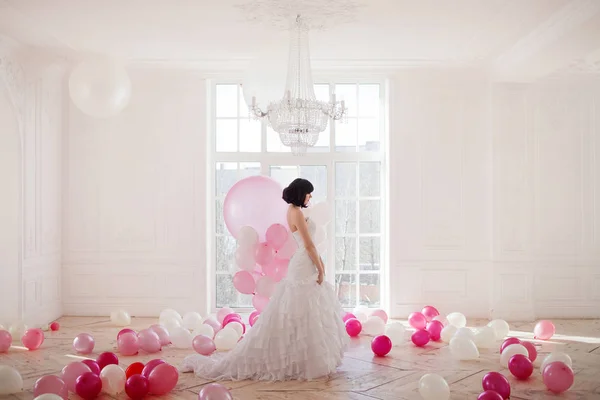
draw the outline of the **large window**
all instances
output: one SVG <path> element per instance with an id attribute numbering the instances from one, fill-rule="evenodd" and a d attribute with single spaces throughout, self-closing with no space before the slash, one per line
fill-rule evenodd
<path id="1" fill-rule="evenodd" d="M 321 134 L 316 146 L 301 156 L 293 156 L 288 148 L 282 145 L 276 132 L 272 131 L 265 122 L 250 120 L 240 85 L 235 83 L 217 83 L 212 86 L 212 120 L 210 141 L 212 188 L 210 218 L 212 231 L 208 264 L 212 272 L 212 308 L 228 306 L 236 308 L 251 308 L 251 296 L 240 295 L 232 286 L 232 277 L 237 270 L 234 260 L 235 242 L 224 225 L 222 211 L 224 197 L 233 184 L 243 177 L 259 174 L 271 176 L 284 187 L 296 177 L 308 178 L 314 185 L 313 202 L 328 202 L 333 214 L 332 222 L 328 227 L 327 251 L 322 255 L 327 267 L 326 278 L 335 285 L 340 302 L 347 308 L 363 305 L 374 307 L 381 307 L 382 284 L 381 280 L 385 247 L 384 212 L 384 137 L 382 133 L 383 119 L 383 85 L 375 83 L 316 84 L 315 89 L 318 99 L 327 100 L 332 92 L 347 103 L 348 111 L 347 121 L 331 123 L 326 131 Z"/>

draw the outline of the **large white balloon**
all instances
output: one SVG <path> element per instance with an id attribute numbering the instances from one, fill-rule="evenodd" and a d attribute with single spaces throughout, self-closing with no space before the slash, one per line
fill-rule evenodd
<path id="1" fill-rule="evenodd" d="M 195 312 L 188 312 L 183 316 L 182 321 L 183 327 L 189 330 L 193 331 L 197 329 L 202 325 L 203 325 L 203 319 L 201 315 L 199 313 Z"/>
<path id="2" fill-rule="evenodd" d="M 385 331 L 385 335 L 389 337 L 392 342 L 392 346 L 400 346 L 404 341 L 405 334 L 406 328 L 399 322 L 392 322 L 386 326 Z"/>
<path id="3" fill-rule="evenodd" d="M 203 325 L 199 326 L 193 331 L 192 336 L 194 338 L 199 335 L 203 335 L 213 339 L 215 334 L 214 330 L 210 325 L 206 324 L 201 324 Z"/>
<path id="4" fill-rule="evenodd" d="M 455 326 L 457 328 L 461 328 L 466 326 L 467 320 L 466 322 L 466 318 L 463 313 L 457 312 L 453 312 L 447 315 L 447 319 L 450 324 Z"/>
<path id="5" fill-rule="evenodd" d="M 127 311 L 123 310 L 118 310 L 111 312 L 110 318 L 112 323 L 117 326 L 123 326 L 121 327 L 127 326 L 131 324 L 131 317 Z"/>
<path id="6" fill-rule="evenodd" d="M 184 349 L 188 349 L 192 347 L 192 343 L 193 337 L 189 330 L 182 327 L 175 327 L 168 329 L 172 343 L 175 348 Z"/>
<path id="7" fill-rule="evenodd" d="M 370 316 L 362 325 L 362 333 L 368 336 L 377 336 L 382 334 L 385 332 L 386 326 L 385 322 L 381 318 L 377 316 Z"/>
<path id="8" fill-rule="evenodd" d="M 457 331 L 457 328 L 453 325 L 449 324 L 442 329 L 441 334 L 441 338 L 444 343 L 449 343 L 450 341 L 454 336 Z"/>
<path id="9" fill-rule="evenodd" d="M 510 329 L 509 325 L 506 321 L 499 319 L 489 322 L 488 325 L 489 327 L 493 328 L 496 334 L 496 339 L 499 339 L 498 340 L 502 339 L 508 335 Z"/>
<path id="10" fill-rule="evenodd" d="M 69 93 L 74 103 L 82 112 L 93 117 L 104 118 L 116 115 L 122 111 L 129 103 L 131 95 L 131 81 L 124 67 L 111 59 L 105 58 L 96 58 L 79 63 L 72 71 L 69 80 Z"/>
<path id="11" fill-rule="evenodd" d="M 418 389 L 421 396 L 424 400 L 447 400 L 450 396 L 450 390 L 449 386 L 444 378 L 439 375 L 435 374 L 425 374 L 420 378 L 418 385 Z"/>
<path id="12" fill-rule="evenodd" d="M 570 356 L 568 354 L 560 352 L 553 352 L 555 353 L 550 353 L 543 361 L 540 367 L 540 372 L 544 373 L 543 372 L 544 368 L 549 364 L 555 362 L 562 362 L 572 368 L 572 360 Z"/>
<path id="13" fill-rule="evenodd" d="M 218 332 L 215 336 L 214 341 L 217 351 L 225 351 L 233 349 L 237 343 L 239 339 L 239 337 L 237 333 L 234 329 L 227 326 L 223 329 Z"/>
<path id="14" fill-rule="evenodd" d="M 476 346 L 472 340 L 464 336 L 458 336 L 460 337 L 455 337 L 450 340 L 450 345 L 449 345 L 452 356 L 456 359 L 461 360 L 471 360 L 479 358 L 479 352 Z"/>
<path id="15" fill-rule="evenodd" d="M 510 359 L 515 355 L 520 354 L 529 357 L 529 354 L 527 348 L 520 344 L 511 344 L 505 348 L 502 352 L 500 356 L 500 363 L 504 368 L 508 368 L 508 364 Z"/>
<path id="16" fill-rule="evenodd" d="M 483 327 L 479 328 L 474 337 L 474 342 L 478 348 L 482 349 L 483 348 L 490 348 L 495 347 L 497 343 L 496 340 L 496 336 L 495 332 L 493 328 L 488 326 Z"/>
<path id="17" fill-rule="evenodd" d="M 126 376 L 126 372 L 119 366 L 114 364 L 110 364 L 105 366 L 102 370 L 99 376 L 101 380 L 102 384 L 102 391 L 110 395 L 117 395 L 121 393 L 125 390 Z"/>
<path id="18" fill-rule="evenodd" d="M 45 393 L 35 397 L 35 399 L 33 400 L 62 400 L 62 397 L 56 394 L 52 393 Z"/>
<path id="19" fill-rule="evenodd" d="M 0 365 L 0 395 L 5 395 L 14 394 L 23 391 L 23 380 L 20 374 L 17 370 L 12 367 L 4 365 Z"/>

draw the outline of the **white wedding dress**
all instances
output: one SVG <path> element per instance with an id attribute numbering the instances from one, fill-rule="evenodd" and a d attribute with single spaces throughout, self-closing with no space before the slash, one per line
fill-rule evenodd
<path id="1" fill-rule="evenodd" d="M 294 237 L 298 244 L 298 249 L 290 260 L 287 275 L 277 286 L 269 303 L 241 341 L 228 353 L 218 353 L 210 357 L 199 355 L 192 355 L 185 358 L 181 368 L 182 372 L 194 371 L 197 376 L 207 379 L 222 380 L 244 380 L 248 379 L 272 381 L 295 380 L 310 380 L 334 373 L 341 363 L 345 349 L 349 339 L 342 320 L 342 309 L 331 284 L 323 282 L 320 286 L 317 282 L 318 272 L 307 252 L 299 232 L 293 232 Z M 312 238 L 316 229 L 316 224 L 307 218 L 309 232 Z"/>

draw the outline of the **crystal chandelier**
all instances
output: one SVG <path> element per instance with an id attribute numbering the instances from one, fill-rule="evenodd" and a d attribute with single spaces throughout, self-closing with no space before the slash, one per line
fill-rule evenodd
<path id="1" fill-rule="evenodd" d="M 290 147 L 293 154 L 298 155 L 306 153 L 308 147 L 313 147 L 319 138 L 319 134 L 325 130 L 330 119 L 341 120 L 346 112 L 344 101 L 337 102 L 334 93 L 329 102 L 320 101 L 316 99 L 312 77 L 308 39 L 309 27 L 299 14 L 292 25 L 290 37 L 289 60 L 285 92 L 282 99 L 268 104 L 266 110 L 262 110 L 257 104 L 256 98 L 252 97 L 252 103 L 249 108 L 251 116 L 259 119 L 266 118 L 270 127 L 279 134 L 280 140 L 285 146 Z"/>

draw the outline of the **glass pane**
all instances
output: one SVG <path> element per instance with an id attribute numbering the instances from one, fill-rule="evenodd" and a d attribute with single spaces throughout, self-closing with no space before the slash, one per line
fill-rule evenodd
<path id="1" fill-rule="evenodd" d="M 225 196 L 231 187 L 236 183 L 237 179 L 237 163 L 217 162 L 215 168 L 215 196 Z"/>
<path id="2" fill-rule="evenodd" d="M 359 87 L 359 107 L 358 112 L 360 117 L 379 117 L 380 95 L 380 84 L 360 84 Z"/>
<path id="3" fill-rule="evenodd" d="M 378 200 L 360 200 L 359 203 L 359 231 L 361 234 L 370 233 L 380 233 L 381 227 L 380 201 Z"/>
<path id="4" fill-rule="evenodd" d="M 215 246 L 216 262 L 217 271 L 232 272 L 236 270 L 237 268 L 235 264 L 234 257 L 235 251 L 237 247 L 236 239 L 229 235 L 224 236 L 216 236 Z"/>
<path id="5" fill-rule="evenodd" d="M 283 145 L 279 137 L 279 134 L 275 132 L 271 127 L 267 127 L 266 137 L 267 145 L 267 152 L 291 152 L 290 148 Z"/>
<path id="6" fill-rule="evenodd" d="M 216 86 L 216 117 L 238 117 L 237 101 L 238 103 L 238 85 L 234 84 L 220 84 Z"/>
<path id="7" fill-rule="evenodd" d="M 380 244 L 380 237 L 361 237 L 359 240 L 359 262 L 361 270 L 367 270 L 371 271 L 380 269 L 380 257 L 381 253 Z"/>
<path id="8" fill-rule="evenodd" d="M 270 176 L 276 181 L 284 188 L 288 186 L 293 180 L 299 177 L 298 172 L 298 166 L 270 166 Z"/>
<path id="9" fill-rule="evenodd" d="M 351 308 L 356 306 L 356 274 L 336 274 L 336 291 L 338 299 L 343 307 L 347 308 Z"/>
<path id="10" fill-rule="evenodd" d="M 223 207 L 224 201 L 223 199 L 219 199 L 215 201 L 215 232 L 218 234 L 222 234 L 226 233 L 226 229 L 223 216 Z"/>
<path id="11" fill-rule="evenodd" d="M 348 118 L 347 122 L 335 121 L 335 151 L 342 152 L 355 152 L 357 144 L 357 119 Z"/>
<path id="12" fill-rule="evenodd" d="M 308 166 L 300 166 L 299 169 L 300 171 L 299 176 L 310 181 L 314 187 L 313 198 L 311 202 L 314 204 L 325 200 L 327 196 L 327 167 L 322 165 L 312 165 Z"/>
<path id="13" fill-rule="evenodd" d="M 356 234 L 356 218 L 357 220 L 356 211 L 356 201 L 352 200 L 337 200 L 335 203 L 335 216 L 336 234 L 342 234 L 340 235 L 351 234 Z"/>
<path id="14" fill-rule="evenodd" d="M 235 306 L 237 302 L 237 292 L 233 285 L 232 280 L 232 276 L 228 274 L 224 275 L 216 275 L 216 304 L 217 308 L 221 308 L 229 306 Z"/>
<path id="15" fill-rule="evenodd" d="M 359 151 L 363 151 L 376 152 L 380 151 L 380 144 L 379 119 L 358 119 L 358 141 Z"/>
<path id="16" fill-rule="evenodd" d="M 338 237 L 335 242 L 336 262 L 336 271 L 357 271 L 356 260 L 356 237 L 344 237 L 342 238 Z"/>
<path id="17" fill-rule="evenodd" d="M 328 102 L 330 100 L 329 85 L 327 84 L 315 84 L 314 87 L 315 93 L 317 100 L 324 101 Z"/>
<path id="18" fill-rule="evenodd" d="M 236 152 L 238 148 L 237 145 L 237 126 L 238 120 L 217 120 L 216 123 L 215 139 L 216 149 L 217 152 Z"/>
<path id="19" fill-rule="evenodd" d="M 323 132 L 319 134 L 319 137 L 314 147 L 307 148 L 307 152 L 317 153 L 315 152 L 328 152 L 330 148 L 330 125 L 328 124 L 326 128 Z"/>
<path id="20" fill-rule="evenodd" d="M 248 106 L 244 98 L 243 92 L 242 85 L 238 85 L 238 89 L 239 109 L 239 117 L 249 119 L 249 111 Z"/>
<path id="21" fill-rule="evenodd" d="M 239 139 L 240 143 L 239 150 L 241 152 L 261 152 L 261 126 L 260 122 L 256 120 L 240 119 L 240 130 Z"/>
<path id="22" fill-rule="evenodd" d="M 360 279 L 359 295 L 360 297 L 360 304 L 369 307 L 373 307 L 375 308 L 380 306 L 380 278 L 379 274 L 361 274 L 359 279 Z"/>
<path id="23" fill-rule="evenodd" d="M 259 162 L 242 162 L 241 164 L 240 162 L 239 172 L 239 176 L 238 180 L 251 176 L 260 175 L 261 171 L 261 167 Z"/>
<path id="24" fill-rule="evenodd" d="M 366 197 L 380 196 L 380 178 L 381 162 L 361 162 L 359 165 L 359 196 Z"/>
<path id="25" fill-rule="evenodd" d="M 344 101 L 347 109 L 348 116 L 357 116 L 357 85 L 353 84 L 339 84 L 335 86 L 334 94 L 335 93 L 337 101 Z"/>
<path id="26" fill-rule="evenodd" d="M 357 178 L 356 173 L 357 163 L 347 163 L 339 162 L 335 164 L 335 193 L 336 197 L 355 197 L 357 192 L 357 187 L 356 182 Z"/>

